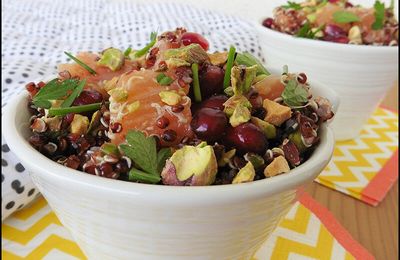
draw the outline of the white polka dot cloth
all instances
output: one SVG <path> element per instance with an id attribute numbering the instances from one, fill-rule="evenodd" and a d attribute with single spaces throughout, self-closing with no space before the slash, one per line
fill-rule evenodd
<path id="1" fill-rule="evenodd" d="M 6 105 L 11 96 L 23 90 L 26 83 L 38 80 L 49 75 L 56 75 L 56 64 L 68 62 L 67 58 L 63 52 L 68 51 L 74 53 L 85 50 L 94 51 L 100 51 L 111 46 L 124 49 L 130 46 L 137 48 L 143 47 L 148 41 L 150 33 L 155 30 L 161 32 L 179 27 L 185 27 L 190 31 L 198 32 L 205 36 L 210 42 L 210 51 L 227 50 L 230 45 L 234 45 L 238 51 L 249 51 L 262 59 L 256 34 L 250 24 L 233 16 L 220 14 L 187 6 L 168 3 L 146 4 L 140 4 L 133 1 L 91 0 L 66 1 L 42 0 L 5 0 L 2 7 L 2 106 Z M 21 208 L 32 200 L 38 192 L 31 181 L 28 174 L 2 138 L 2 220 L 16 210 Z"/>

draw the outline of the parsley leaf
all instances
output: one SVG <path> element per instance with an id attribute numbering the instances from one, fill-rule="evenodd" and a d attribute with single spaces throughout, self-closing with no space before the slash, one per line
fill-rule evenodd
<path id="1" fill-rule="evenodd" d="M 338 23 L 346 23 L 357 22 L 361 20 L 356 14 L 346 11 L 338 11 L 334 13 L 333 16 L 334 21 Z"/>
<path id="2" fill-rule="evenodd" d="M 158 172 L 161 172 L 165 165 L 167 159 L 171 157 L 172 156 L 172 152 L 170 148 L 163 148 L 158 152 L 157 159 L 157 166 Z"/>
<path id="3" fill-rule="evenodd" d="M 132 49 L 133 48 L 129 47 L 124 51 L 124 56 L 129 56 L 130 52 L 131 54 Z"/>
<path id="4" fill-rule="evenodd" d="M 315 28 L 312 28 L 310 23 L 308 22 L 306 22 L 299 30 L 296 35 L 298 37 L 310 39 L 314 39 L 317 37 L 317 33 L 323 29 L 324 25 L 322 25 L 314 30 L 313 29 Z"/>
<path id="5" fill-rule="evenodd" d="M 145 134 L 140 131 L 134 130 L 130 130 L 127 134 L 126 139 L 129 145 L 121 144 L 120 147 L 125 154 L 134 161 L 136 165 L 140 167 L 142 170 L 151 175 L 159 176 L 158 167 L 157 155 L 156 144 L 154 137 L 146 137 Z"/>
<path id="6" fill-rule="evenodd" d="M 284 103 L 291 107 L 301 106 L 308 101 L 308 93 L 303 87 L 298 84 L 296 80 L 289 80 L 289 81 L 286 85 L 284 90 L 281 96 L 283 99 Z"/>
<path id="7" fill-rule="evenodd" d="M 372 25 L 372 29 L 374 30 L 378 30 L 383 28 L 384 23 L 385 11 L 385 7 L 384 3 L 380 2 L 381 1 L 376 1 L 374 5 L 375 13 L 374 11 L 375 20 L 373 24 Z"/>
<path id="8" fill-rule="evenodd" d="M 77 58 L 75 57 L 71 54 L 67 52 L 64 52 L 67 56 L 73 60 L 79 65 L 88 71 L 93 75 L 97 74 L 96 73 L 96 71 L 83 62 Z"/>
<path id="9" fill-rule="evenodd" d="M 163 86 L 170 85 L 174 80 L 171 78 L 167 76 L 163 73 L 159 73 L 161 74 L 157 75 L 156 79 L 159 84 Z"/>
<path id="10" fill-rule="evenodd" d="M 62 98 L 66 96 L 77 87 L 79 81 L 75 79 L 67 79 L 63 81 L 59 81 L 57 78 L 50 81 L 43 87 L 39 91 L 33 98 L 33 102 L 35 106 L 47 109 L 51 107 L 51 101 L 56 100 Z"/>
<path id="11" fill-rule="evenodd" d="M 287 4 L 282 6 L 284 9 L 288 9 L 301 10 L 302 8 L 302 7 L 299 3 L 288 1 Z"/>
<path id="12" fill-rule="evenodd" d="M 77 85 L 73 91 L 64 101 L 61 105 L 61 107 L 70 107 L 74 101 L 80 94 L 85 86 L 86 80 L 84 79 Z"/>

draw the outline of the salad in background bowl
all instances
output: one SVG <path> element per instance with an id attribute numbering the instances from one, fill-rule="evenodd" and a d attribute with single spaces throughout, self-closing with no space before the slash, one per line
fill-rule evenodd
<path id="1" fill-rule="evenodd" d="M 64 226 L 68 228 L 87 257 L 97 259 L 197 259 L 207 257 L 215 259 L 250 259 L 271 233 L 296 200 L 297 189 L 315 178 L 328 163 L 333 153 L 334 137 L 326 122 L 335 114 L 339 103 L 336 94 L 325 86 L 309 80 L 305 73 L 290 73 L 286 65 L 272 76 L 257 59 L 247 53 L 238 53 L 233 46 L 228 52 L 207 53 L 208 42 L 200 35 L 179 28 L 174 31 L 151 35 L 148 45 L 140 50 L 109 48 L 100 53 L 67 54 L 74 62 L 60 65 L 59 75 L 48 80 L 27 84 L 27 92 L 19 94 L 7 107 L 2 118 L 4 135 L 8 144 L 31 174 L 33 180 Z"/>
<path id="2" fill-rule="evenodd" d="M 284 5 L 276 7 L 274 13 L 267 13 L 253 23 L 257 30 L 267 67 L 277 69 L 286 64 L 294 71 L 302 70 L 311 78 L 328 85 L 339 94 L 341 104 L 332 126 L 337 140 L 348 140 L 358 137 L 364 124 L 371 115 L 389 88 L 394 86 L 398 79 L 398 24 L 397 19 L 394 15 L 394 5 L 378 1 L 371 7 L 365 7 L 357 4 L 357 1 L 311 1 L 296 2 L 290 1 Z"/>

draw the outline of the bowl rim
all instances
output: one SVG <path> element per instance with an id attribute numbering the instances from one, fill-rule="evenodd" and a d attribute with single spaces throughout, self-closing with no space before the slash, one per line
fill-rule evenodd
<path id="1" fill-rule="evenodd" d="M 399 46 L 385 46 L 365 45 L 343 44 L 326 41 L 295 37 L 291 35 L 276 31 L 266 27 L 262 26 L 262 22 L 266 17 L 255 20 L 251 21 L 251 22 L 256 28 L 259 34 L 264 34 L 282 41 L 299 45 L 302 47 L 311 48 L 323 48 L 328 49 L 334 51 L 358 53 L 359 52 L 366 53 L 364 52 L 375 53 L 380 53 L 384 52 L 388 53 L 393 54 L 398 51 Z"/>
<path id="2" fill-rule="evenodd" d="M 17 116 L 23 117 L 22 113 L 18 113 L 21 109 L 25 109 L 27 100 L 28 93 L 24 91 L 15 96 L 4 109 L 4 113 L 2 117 L 2 129 L 5 140 L 10 148 L 26 167 L 31 176 L 37 174 L 44 178 L 49 178 L 55 181 L 67 182 L 72 183 L 87 189 L 95 188 L 101 190 L 106 190 L 126 195 L 128 196 L 133 195 L 144 198 L 150 194 L 163 194 L 157 197 L 157 202 L 163 201 L 170 204 L 178 204 L 182 203 L 191 204 L 195 201 L 202 202 L 218 198 L 218 202 L 225 202 L 234 200 L 241 201 L 250 197 L 256 198 L 260 196 L 272 195 L 290 189 L 296 189 L 307 181 L 312 181 L 322 170 L 328 163 L 332 156 L 334 147 L 334 138 L 333 133 L 325 122 L 321 127 L 321 139 L 319 144 L 309 159 L 301 165 L 293 169 L 288 173 L 261 180 L 245 183 L 237 184 L 202 186 L 174 186 L 147 184 L 129 182 L 99 177 L 63 166 L 49 159 L 33 148 L 25 138 L 21 132 L 22 126 L 17 124 Z M 324 87 L 327 92 L 332 91 Z"/>

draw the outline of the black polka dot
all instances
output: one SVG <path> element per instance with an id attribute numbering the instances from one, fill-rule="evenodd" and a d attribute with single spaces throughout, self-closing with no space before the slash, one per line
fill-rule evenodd
<path id="1" fill-rule="evenodd" d="M 24 188 L 25 187 L 21 186 L 21 182 L 19 180 L 15 180 L 11 183 L 11 187 L 19 194 L 23 193 L 24 189 Z"/>
<path id="2" fill-rule="evenodd" d="M 7 144 L 3 144 L 2 147 L 2 151 L 5 152 L 9 152 L 10 150 Z"/>
<path id="3" fill-rule="evenodd" d="M 6 167 L 7 165 L 8 167 L 8 162 L 4 159 L 2 159 L 2 166 Z"/>
<path id="4" fill-rule="evenodd" d="M 22 73 L 22 76 L 26 78 L 30 76 L 26 73 Z"/>
<path id="5" fill-rule="evenodd" d="M 9 84 L 12 82 L 12 79 L 8 78 L 4 81 Z"/>
<path id="6" fill-rule="evenodd" d="M 28 196 L 32 196 L 35 191 L 35 188 L 32 188 L 30 191 L 29 189 Z"/>
<path id="7" fill-rule="evenodd" d="M 11 201 L 7 203 L 5 207 L 6 209 L 10 209 L 14 207 L 15 203 L 14 201 Z"/>
<path id="8" fill-rule="evenodd" d="M 19 172 L 23 172 L 25 170 L 24 166 L 20 163 L 18 163 L 15 167 L 16 171 Z"/>

